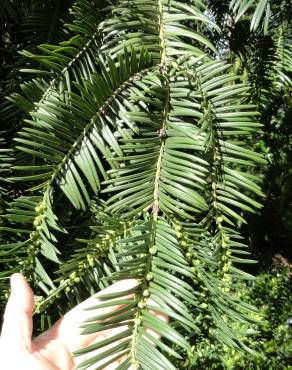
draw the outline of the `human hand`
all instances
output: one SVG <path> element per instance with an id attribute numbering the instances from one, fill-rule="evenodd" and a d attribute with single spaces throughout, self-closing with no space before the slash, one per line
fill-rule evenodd
<path id="1" fill-rule="evenodd" d="M 11 293 L 5 311 L 0 343 L 1 368 L 8 370 L 71 370 L 79 363 L 85 360 L 85 355 L 75 358 L 71 357 L 71 353 L 113 335 L 117 334 L 117 330 L 121 331 L 125 330 L 124 326 L 120 328 L 87 335 L 80 335 L 80 326 L 86 319 L 90 317 L 90 311 L 85 311 L 85 308 L 93 306 L 97 303 L 98 294 L 88 299 L 77 306 L 65 315 L 52 326 L 49 330 L 32 340 L 32 315 L 34 307 L 34 296 L 32 291 L 25 279 L 21 274 L 14 274 L 11 278 Z M 114 284 L 102 291 L 103 294 L 129 290 L 137 284 L 136 280 L 124 280 Z M 122 306 L 116 306 L 98 309 L 98 314 L 102 314 L 117 309 Z M 123 359 L 118 359 L 110 365 L 104 368 L 104 370 L 111 370 L 116 368 Z M 161 319 L 166 320 L 165 315 L 156 313 Z M 124 297 L 130 298 L 131 294 Z"/>

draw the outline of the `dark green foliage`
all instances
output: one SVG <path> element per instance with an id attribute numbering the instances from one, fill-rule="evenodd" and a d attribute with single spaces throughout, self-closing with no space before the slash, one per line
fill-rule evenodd
<path id="1" fill-rule="evenodd" d="M 65 2 L 29 2 L 25 15 L 12 14 L 14 2 L 8 2 L 4 12 L 8 38 L 15 34 L 9 28 L 18 17 L 24 17 L 21 43 L 12 42 L 13 48 L 25 47 L 18 57 L 5 60 L 3 74 L 7 64 L 9 72 L 1 91 L 2 96 L 8 95 L 2 106 L 4 137 L 0 159 L 0 171 L 6 175 L 1 184 L 1 232 L 0 245 L 1 281 L 4 295 L 9 274 L 16 271 L 24 272 L 37 293 L 36 316 L 37 331 L 46 327 L 64 311 L 112 282 L 127 278 L 136 279 L 138 283 L 130 292 L 134 297 L 125 301 L 123 291 L 102 298 L 101 306 L 112 306 L 121 299 L 126 307 L 98 318 L 92 308 L 92 319 L 81 326 L 85 334 L 128 324 L 123 332 L 98 345 L 103 351 L 79 366 L 82 370 L 94 365 L 98 370 L 109 355 L 126 357 L 118 369 L 158 369 L 193 368 L 198 361 L 213 361 L 210 354 L 201 354 L 207 343 L 212 352 L 217 348 L 230 349 L 238 356 L 244 353 L 255 359 L 259 356 L 251 335 L 259 316 L 252 300 L 238 294 L 245 280 L 255 279 L 240 266 L 255 263 L 240 232 L 248 214 L 259 215 L 264 194 L 261 189 L 263 169 L 268 165 L 263 155 L 267 142 L 262 131 L 282 109 L 283 102 L 269 114 L 270 101 L 289 89 L 291 50 L 285 46 L 290 38 L 285 19 L 274 16 L 285 10 L 269 6 L 268 1 L 233 1 L 229 4 L 214 4 L 210 7 L 202 1 L 148 0 L 118 1 L 114 4 L 85 0 L 78 0 L 71 6 Z M 53 13 L 48 28 L 41 20 L 47 6 Z M 170 317 L 168 324 L 153 315 L 153 309 Z M 240 27 L 245 30 L 244 40 L 240 46 L 235 37 Z M 157 339 L 147 328 L 157 331 L 162 340 Z M 98 348 L 94 346 L 76 353 L 90 352 Z M 260 68 L 263 59 L 270 69 Z M 230 17 L 232 32 L 227 31 Z M 224 351 L 218 356 L 225 362 Z M 9 49 L 10 42 L 5 39 L 5 47 Z M 68 16 L 71 22 L 63 25 Z"/>
<path id="2" fill-rule="evenodd" d="M 247 302 L 255 304 L 258 309 L 258 324 L 254 325 L 250 329 L 250 334 L 247 340 L 247 344 L 258 351 L 260 355 L 256 357 L 249 356 L 243 353 L 237 353 L 224 346 L 217 345 L 216 347 L 212 346 L 208 340 L 202 341 L 197 356 L 194 356 L 193 365 L 192 369 L 200 368 L 221 370 L 226 369 L 232 369 L 237 370 L 246 369 L 263 370 L 261 369 L 282 370 L 286 370 L 290 369 L 292 352 L 291 306 L 292 302 L 291 289 L 291 268 L 287 267 L 280 267 L 269 272 L 259 274 L 258 279 L 251 284 L 245 284 L 241 286 L 240 296 Z"/>

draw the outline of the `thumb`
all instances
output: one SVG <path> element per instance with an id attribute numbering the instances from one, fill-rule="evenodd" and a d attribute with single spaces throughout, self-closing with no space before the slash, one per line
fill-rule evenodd
<path id="1" fill-rule="evenodd" d="M 24 276 L 18 273 L 16 273 L 11 276 L 10 282 L 11 286 L 11 293 L 5 309 L 4 318 L 1 336 L 1 341 L 8 345 L 19 346 L 29 350 L 31 349 L 32 323 L 32 315 L 34 307 L 34 295 Z"/>

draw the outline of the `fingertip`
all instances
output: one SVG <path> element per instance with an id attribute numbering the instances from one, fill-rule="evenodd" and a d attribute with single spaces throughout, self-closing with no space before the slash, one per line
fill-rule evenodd
<path id="1" fill-rule="evenodd" d="M 122 290 L 128 290 L 134 288 L 138 285 L 138 280 L 134 279 L 127 279 L 119 281 L 116 283 L 112 285 L 116 287 L 122 288 Z"/>
<path id="2" fill-rule="evenodd" d="M 2 329 L 2 336 L 9 344 L 13 343 L 18 346 L 24 347 L 29 350 L 31 344 L 32 324 L 32 316 L 34 305 L 34 296 L 32 291 L 24 276 L 19 273 L 15 273 L 10 277 L 11 293 L 6 306 Z"/>
<path id="3" fill-rule="evenodd" d="M 23 280 L 27 281 L 26 280 L 22 274 L 20 273 L 15 273 L 11 275 L 10 280 L 10 285 L 13 290 L 16 286 L 18 286 L 19 281 L 20 282 L 23 282 Z"/>
<path id="4" fill-rule="evenodd" d="M 100 293 L 101 295 L 110 293 L 114 292 L 127 291 L 134 288 L 138 286 L 138 280 L 134 279 L 126 279 L 118 281 L 117 282 L 111 285 L 105 289 L 97 293 L 97 298 Z"/>
<path id="5" fill-rule="evenodd" d="M 13 305 L 14 309 L 21 310 L 33 311 L 35 300 L 33 292 L 26 279 L 21 273 L 15 273 L 11 275 L 10 280 L 11 292 L 10 297 L 8 301 L 8 305 Z"/>

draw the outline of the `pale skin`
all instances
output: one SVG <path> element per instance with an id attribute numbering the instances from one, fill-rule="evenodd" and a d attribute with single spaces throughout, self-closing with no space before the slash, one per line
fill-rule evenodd
<path id="1" fill-rule="evenodd" d="M 59 320 L 48 330 L 32 340 L 32 331 L 33 327 L 32 316 L 34 308 L 34 296 L 32 291 L 25 279 L 21 274 L 14 274 L 11 278 L 11 293 L 6 307 L 0 341 L 0 348 L 1 368 L 8 370 L 72 370 L 78 364 L 87 358 L 86 355 L 73 357 L 71 353 L 115 334 L 119 331 L 125 330 L 125 327 L 101 332 L 89 335 L 81 335 L 80 326 L 84 320 L 92 315 L 92 311 L 86 311 L 85 308 L 95 305 L 98 301 L 98 294 L 88 299 L 70 311 Z M 137 285 L 137 280 L 124 280 L 114 284 L 102 291 L 103 294 L 110 293 L 117 291 L 125 291 L 130 289 Z M 104 368 L 104 370 L 112 370 L 117 368 L 124 359 L 120 358 Z M 98 310 L 98 314 L 102 314 L 117 309 L 122 306 L 114 306 L 109 308 L 102 308 Z M 168 319 L 163 314 L 153 313 L 164 321 Z M 131 295 L 124 295 L 130 299 Z"/>

